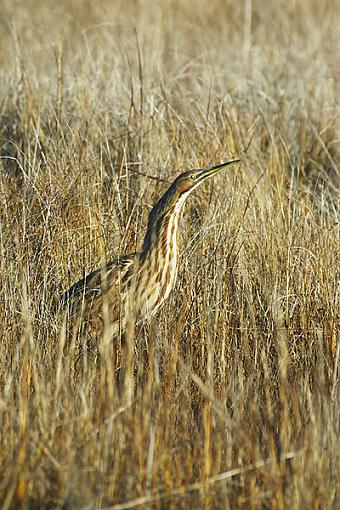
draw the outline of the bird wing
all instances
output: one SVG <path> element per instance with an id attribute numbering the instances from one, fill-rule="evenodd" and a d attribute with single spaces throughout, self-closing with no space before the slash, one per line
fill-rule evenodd
<path id="1" fill-rule="evenodd" d="M 69 317 L 77 320 L 93 322 L 98 321 L 103 322 L 103 307 L 106 302 L 108 306 L 109 316 L 110 323 L 114 323 L 120 319 L 124 296 L 129 286 L 139 254 L 135 253 L 129 255 L 123 256 L 113 260 L 101 268 L 94 271 L 83 278 L 71 286 L 67 291 L 62 294 L 61 299 L 62 306 L 68 310 Z"/>

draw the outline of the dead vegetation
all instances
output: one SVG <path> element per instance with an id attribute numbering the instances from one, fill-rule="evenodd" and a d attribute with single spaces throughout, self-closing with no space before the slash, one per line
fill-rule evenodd
<path id="1" fill-rule="evenodd" d="M 76 0 L 54 3 L 1 1 L 0 100 L 0 500 L 3 508 L 197 508 L 339 509 L 340 442 L 339 437 L 339 169 L 336 162 L 339 139 L 339 80 L 335 49 L 338 44 L 336 4 L 331 1 L 277 2 L 211 0 L 195 8 L 193 2 L 91 2 Z M 242 168 L 222 174 L 188 201 L 181 231 L 182 249 L 178 286 L 155 323 L 145 326 L 135 337 L 135 398 L 128 407 L 118 397 L 113 362 L 115 345 L 99 344 L 97 364 L 84 351 L 80 370 L 74 356 L 80 345 L 65 349 L 65 335 L 55 306 L 60 292 L 95 267 L 117 255 L 135 251 L 141 244 L 148 211 L 174 176 L 185 169 L 240 156 L 245 157 Z"/>

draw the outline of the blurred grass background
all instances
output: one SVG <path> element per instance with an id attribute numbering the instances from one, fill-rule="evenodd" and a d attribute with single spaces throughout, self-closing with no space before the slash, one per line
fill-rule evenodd
<path id="1" fill-rule="evenodd" d="M 339 372 L 339 245 L 339 4 L 330 0 L 271 2 L 250 0 L 170 1 L 1 1 L 0 10 L 0 499 L 3 508 L 202 508 L 335 509 L 340 507 Z M 73 353 L 64 349 L 65 337 L 55 303 L 61 291 L 105 260 L 140 248 L 149 210 L 175 176 L 183 170 L 243 156 L 242 168 L 226 172 L 199 189 L 187 204 L 181 230 L 181 256 L 178 286 L 155 322 L 136 333 L 135 401 L 127 409 L 119 399 L 111 364 L 100 349 L 98 366 L 84 355 L 80 370 L 76 368 Z"/>

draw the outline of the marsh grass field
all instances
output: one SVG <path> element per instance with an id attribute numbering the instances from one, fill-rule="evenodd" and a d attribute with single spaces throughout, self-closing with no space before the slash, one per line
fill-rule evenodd
<path id="1" fill-rule="evenodd" d="M 340 509 L 339 275 L 340 261 L 339 216 L 339 4 L 330 0 L 288 1 L 114 1 L 0 1 L 0 505 L 4 509 L 259 509 Z M 117 346 L 100 341 L 93 354 L 82 339 L 69 343 L 58 304 L 59 295 L 82 276 L 116 256 L 140 249 L 150 208 L 181 171 L 240 157 L 243 163 L 203 184 L 188 200 L 180 230 L 180 262 L 177 286 L 156 320 L 136 328 L 132 403 L 126 404 L 119 396 L 114 358 Z"/>

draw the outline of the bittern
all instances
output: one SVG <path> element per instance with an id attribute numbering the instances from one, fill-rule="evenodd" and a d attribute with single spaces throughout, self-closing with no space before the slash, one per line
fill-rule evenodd
<path id="1" fill-rule="evenodd" d="M 178 266 L 178 227 L 182 214 L 184 204 L 190 193 L 208 179 L 226 167 L 237 164 L 241 161 L 234 160 L 206 168 L 190 170 L 179 175 L 152 209 L 149 215 L 147 228 L 141 252 L 119 257 L 81 279 L 62 295 L 62 303 L 67 307 L 69 316 L 76 320 L 79 326 L 87 325 L 87 329 L 96 335 L 98 331 L 102 331 L 105 320 L 110 326 L 112 335 L 125 331 L 129 317 L 134 320 L 155 315 L 168 297 L 176 282 Z"/>

